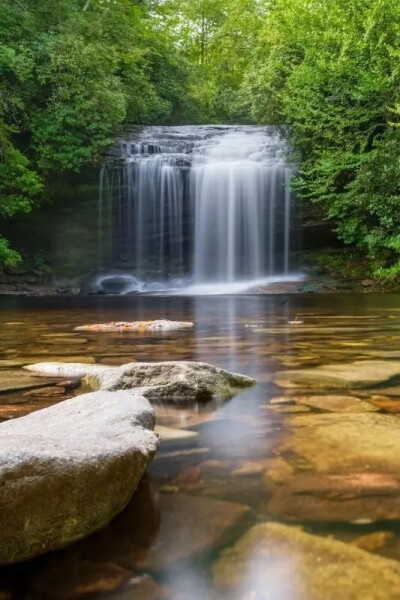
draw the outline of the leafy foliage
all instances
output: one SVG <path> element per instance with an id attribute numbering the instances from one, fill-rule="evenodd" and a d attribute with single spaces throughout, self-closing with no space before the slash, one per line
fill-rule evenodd
<path id="1" fill-rule="evenodd" d="M 244 84 L 254 118 L 263 122 L 273 121 L 290 125 L 292 143 L 300 163 L 300 171 L 296 186 L 302 197 L 324 206 L 327 216 L 335 218 L 338 235 L 346 242 L 363 248 L 373 260 L 379 258 L 381 265 L 377 270 L 378 275 L 400 272 L 400 133 L 399 127 L 400 71 L 400 4 L 395 0 L 331 0 L 327 3 L 316 0 L 272 0 L 254 54 L 254 61 Z"/>
<path id="2" fill-rule="evenodd" d="M 294 185 L 305 202 L 314 203 L 337 223 L 337 233 L 345 243 L 356 247 L 369 257 L 378 277 L 394 279 L 400 276 L 400 45 L 400 3 L 394 0 L 172 0 L 1 0 L 0 11 L 0 215 L 7 218 L 32 209 L 39 201 L 47 180 L 60 171 L 78 171 L 86 164 L 91 163 L 115 136 L 122 123 L 244 122 L 286 124 L 300 173 Z M 10 251 L 3 240 L 0 267 Z"/>
<path id="3" fill-rule="evenodd" d="M 0 216 L 10 217 L 20 212 L 28 212 L 39 199 L 46 179 L 51 172 L 78 171 L 96 158 L 104 147 L 111 143 L 120 124 L 125 120 L 137 123 L 157 122 L 169 119 L 181 110 L 186 83 L 186 72 L 180 67 L 168 35 L 159 36 L 155 14 L 146 3 L 126 0 L 1 0 L 0 9 Z M 6 256 L 13 257 L 3 242 L 0 264 L 6 264 Z"/>

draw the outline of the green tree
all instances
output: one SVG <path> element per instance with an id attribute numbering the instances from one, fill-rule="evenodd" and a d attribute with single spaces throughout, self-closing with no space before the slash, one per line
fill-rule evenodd
<path id="1" fill-rule="evenodd" d="M 183 112 L 185 100 L 186 73 L 175 56 L 174 45 L 166 30 L 161 33 L 153 7 L 147 2 L 125 0 L 1 0 L 0 10 L 0 217 L 9 218 L 20 212 L 27 212 L 39 201 L 47 179 L 54 172 L 80 170 L 84 165 L 94 161 L 105 147 L 113 142 L 116 132 L 125 120 L 135 123 L 164 122 Z M 16 258 L 2 237 L 0 266 L 14 264 Z"/>
<path id="2" fill-rule="evenodd" d="M 399 186 L 400 178 L 398 112 L 400 71 L 400 5 L 394 0 L 331 0 L 327 3 L 317 0 L 271 0 L 254 54 L 252 66 L 242 88 L 250 103 L 253 116 L 259 122 L 285 123 L 290 126 L 291 141 L 300 164 L 300 173 L 296 186 L 303 197 L 323 206 L 327 215 L 336 219 L 338 235 L 347 243 L 356 244 L 366 251 L 376 264 L 381 263 L 380 274 L 384 274 L 385 266 L 393 273 L 399 263 Z"/>

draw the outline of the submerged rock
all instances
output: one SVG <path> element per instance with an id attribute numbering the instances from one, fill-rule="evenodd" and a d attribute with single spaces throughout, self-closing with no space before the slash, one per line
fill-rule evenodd
<path id="1" fill-rule="evenodd" d="M 180 329 L 193 327 L 193 322 L 184 322 L 172 321 L 165 319 L 162 320 L 127 322 L 114 322 L 99 324 L 92 324 L 80 326 L 75 328 L 75 331 L 104 332 L 135 332 L 160 331 L 171 331 Z"/>
<path id="2" fill-rule="evenodd" d="M 195 431 L 191 431 L 183 429 L 179 429 L 163 426 L 158 424 L 155 429 L 156 432 L 160 437 L 162 441 L 177 441 L 191 439 L 196 438 L 200 435 Z"/>
<path id="3" fill-rule="evenodd" d="M 249 507 L 240 504 L 185 494 L 177 493 L 175 494 L 161 494 L 158 505 L 162 515 L 160 529 L 146 557 L 140 567 L 157 571 L 167 568 L 178 561 L 191 559 L 223 542 L 228 534 L 249 512 Z"/>
<path id="4" fill-rule="evenodd" d="M 0 359 L 0 367 L 1 369 L 6 368 L 14 368 L 22 366 L 27 363 L 19 360 L 5 359 Z"/>
<path id="5" fill-rule="evenodd" d="M 275 490 L 269 506 L 270 513 L 289 520 L 372 522 L 371 521 L 400 519 L 400 447 L 399 424 L 397 417 L 376 413 L 332 413 L 287 417 L 285 434 L 277 450 L 289 461 L 293 469 Z M 267 471 L 265 478 L 267 484 L 274 477 Z"/>
<path id="6" fill-rule="evenodd" d="M 250 377 L 231 373 L 223 369 L 204 363 L 181 361 L 154 363 L 132 363 L 117 367 L 110 366 L 61 363 L 40 363 L 25 367 L 29 370 L 43 375 L 56 374 L 60 377 L 85 377 L 85 382 L 93 389 L 101 389 L 111 391 L 122 389 L 134 389 L 136 393 L 150 399 L 159 399 L 166 398 L 179 401 L 183 399 L 190 399 L 207 400 L 215 396 L 221 398 L 230 398 L 239 389 L 253 385 L 255 381 Z"/>
<path id="7" fill-rule="evenodd" d="M 0 369 L 0 393 L 31 389 L 43 387 L 55 382 L 51 379 L 46 380 L 18 369 Z"/>
<path id="8" fill-rule="evenodd" d="M 400 564 L 396 561 L 373 555 L 347 544 L 331 539 L 308 534 L 297 528 L 275 523 L 254 526 L 230 549 L 224 552 L 214 566 L 213 573 L 216 587 L 235 600 L 250 598 L 257 600 L 267 599 L 328 600 L 344 599 L 349 600 L 398 600 L 400 585 Z"/>
<path id="9" fill-rule="evenodd" d="M 289 521 L 350 522 L 356 523 L 362 521 L 367 522 L 381 520 L 400 519 L 400 476 L 369 472 L 367 471 L 349 474 L 298 474 L 292 477 L 287 485 L 280 487 L 273 497 L 268 506 L 268 511 L 275 516 Z"/>
<path id="10" fill-rule="evenodd" d="M 331 395 L 314 395 L 316 396 L 296 397 L 296 402 L 303 405 L 330 412 L 356 413 L 363 412 L 375 412 L 379 409 L 375 406 L 365 401 L 353 396 Z"/>
<path id="11" fill-rule="evenodd" d="M 352 363 L 343 363 L 323 365 L 314 368 L 293 370 L 278 372 L 275 377 L 276 383 L 282 387 L 289 388 L 303 386 L 307 385 L 314 388 L 339 389 L 365 388 L 379 384 L 388 381 L 393 378 L 400 377 L 400 361 L 377 361 L 367 360 L 365 361 L 356 361 Z"/>
<path id="12" fill-rule="evenodd" d="M 378 531 L 358 537 L 351 542 L 352 545 L 356 547 L 364 550 L 369 552 L 373 552 L 384 548 L 392 544 L 396 541 L 396 537 L 394 533 L 389 531 Z"/>
<path id="13" fill-rule="evenodd" d="M 146 399 L 122 391 L 113 393 L 99 392 L 80 396 L 0 426 L 0 564 L 14 563 L 67 545 L 101 528 L 126 506 L 158 446 L 158 438 L 154 431 L 154 412 Z"/>
<path id="14" fill-rule="evenodd" d="M 370 399 L 371 403 L 378 409 L 388 413 L 396 414 L 400 413 L 400 401 L 398 398 L 394 400 L 390 398 L 383 396 L 372 396 Z"/>
<path id="15" fill-rule="evenodd" d="M 30 582 L 30 598 L 49 598 L 68 600 L 76 600 L 91 597 L 95 594 L 106 594 L 112 592 L 126 584 L 131 579 L 131 572 L 115 564 L 107 564 L 89 561 L 64 561 L 58 566 L 56 558 L 53 565 L 49 563 L 35 575 Z"/>
<path id="16" fill-rule="evenodd" d="M 321 414 L 295 415 L 286 419 L 285 423 L 287 427 L 286 434 L 281 445 L 282 450 L 296 455 L 307 465 L 309 470 L 313 469 L 319 472 L 340 473 L 344 474 L 369 471 L 400 475 L 400 445 L 399 422 L 396 417 L 378 413 L 331 413 Z"/>

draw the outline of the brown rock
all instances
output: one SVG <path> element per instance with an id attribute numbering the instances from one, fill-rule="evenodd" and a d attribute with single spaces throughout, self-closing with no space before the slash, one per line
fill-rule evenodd
<path id="1" fill-rule="evenodd" d="M 374 552 L 394 543 L 396 537 L 394 533 L 389 531 L 383 531 L 379 532 L 376 532 L 359 537 L 352 541 L 351 544 L 356 547 L 369 552 Z"/>
<path id="2" fill-rule="evenodd" d="M 280 457 L 274 457 L 268 460 L 267 465 L 267 469 L 264 476 L 264 480 L 267 485 L 274 483 L 278 484 L 286 481 L 290 478 L 293 473 L 293 469 L 289 463 Z"/>
<path id="3" fill-rule="evenodd" d="M 296 397 L 296 402 L 314 408 L 326 411 L 333 412 L 355 413 L 360 412 L 373 412 L 379 409 L 365 401 L 353 396 L 337 395 L 314 395 L 316 396 Z"/>
<path id="4" fill-rule="evenodd" d="M 370 390 L 370 392 L 380 395 L 395 397 L 400 397 L 400 386 L 395 386 L 393 387 L 387 387 L 376 390 Z"/>
<path id="5" fill-rule="evenodd" d="M 60 397 L 65 394 L 65 389 L 61 387 L 57 386 L 50 387 L 46 387 L 32 390 L 24 393 L 24 397 L 25 396 L 33 398 Z"/>
<path id="6" fill-rule="evenodd" d="M 19 360 L 4 359 L 0 359 L 0 368 L 17 368 L 22 366 L 27 363 L 25 363 Z"/>
<path id="7" fill-rule="evenodd" d="M 294 414 L 305 413 L 310 412 L 310 408 L 308 406 L 294 405 L 283 405 L 281 406 L 275 406 L 269 407 L 274 413 L 283 414 Z"/>
<path id="8" fill-rule="evenodd" d="M 55 383 L 57 380 L 53 378 L 45 378 L 30 374 L 22 370 L 0 369 L 0 393 L 45 387 L 52 383 Z"/>
<path id="9" fill-rule="evenodd" d="M 54 564 L 48 564 L 36 574 L 30 584 L 31 593 L 30 598 L 34 600 L 46 597 L 75 600 L 96 594 L 104 594 L 112 592 L 127 583 L 131 577 L 130 572 L 117 565 L 74 560 L 59 562 L 55 559 Z"/>
<path id="10" fill-rule="evenodd" d="M 172 483 L 180 487 L 190 487 L 197 483 L 201 475 L 201 467 L 199 465 L 189 468 L 182 472 L 176 477 L 174 479 Z"/>
<path id="11" fill-rule="evenodd" d="M 185 494 L 161 494 L 158 505 L 162 515 L 160 530 L 149 552 L 148 562 L 140 566 L 158 571 L 167 568 L 174 563 L 180 560 L 192 558 L 224 542 L 229 533 L 249 511 L 248 506 L 207 498 L 192 496 Z"/>
<path id="12" fill-rule="evenodd" d="M 24 365 L 30 364 L 33 362 L 39 362 L 44 360 L 54 362 L 62 362 L 66 360 L 70 363 L 79 363 L 94 364 L 96 361 L 93 356 L 72 355 L 68 354 L 66 355 L 52 354 L 47 351 L 45 352 L 39 352 L 27 357 L 22 359 Z"/>
<path id="13" fill-rule="evenodd" d="M 67 345 L 82 345 L 87 343 L 88 341 L 87 339 L 76 336 L 72 337 L 68 337 L 64 337 L 52 338 L 48 338 L 44 340 L 41 340 L 41 344 L 42 343 L 50 345 L 58 345 L 61 347 L 66 344 Z"/>
<path id="14" fill-rule="evenodd" d="M 398 562 L 370 554 L 352 546 L 329 538 L 323 538 L 305 533 L 297 528 L 275 523 L 254 526 L 231 548 L 224 552 L 213 567 L 214 583 L 226 598 L 261 600 L 277 598 L 303 600 L 398 600 L 400 585 L 400 566 Z"/>
<path id="15" fill-rule="evenodd" d="M 281 486 L 275 489 L 269 508 L 273 514 L 293 520 L 338 521 L 359 521 L 394 520 L 400 518 L 400 442 L 398 417 L 376 413 L 343 413 L 315 414 L 292 416 L 285 419 L 285 433 L 275 450 L 287 459 L 298 474 L 282 473 Z M 267 470 L 266 481 L 271 481 Z"/>
<path id="16" fill-rule="evenodd" d="M 80 380 L 78 379 L 69 379 L 71 380 L 66 380 L 55 384 L 59 387 L 64 388 L 67 390 L 72 390 L 78 388 L 80 385 Z"/>
<path id="17" fill-rule="evenodd" d="M 400 413 L 400 397 L 397 401 L 383 396 L 372 396 L 370 400 L 373 405 L 379 409 L 387 413 L 396 414 Z"/>
<path id="18" fill-rule="evenodd" d="M 365 472 L 346 475 L 299 474 L 292 477 L 287 485 L 278 488 L 268 506 L 269 512 L 275 516 L 290 521 L 312 521 L 335 522 L 346 521 L 351 522 L 384 520 L 400 518 L 400 476 L 387 475 L 378 473 Z"/>
<path id="19" fill-rule="evenodd" d="M 282 440 L 281 449 L 295 454 L 304 462 L 308 464 L 308 470 L 314 469 L 321 472 L 344 473 L 354 473 L 367 471 L 400 474 L 400 444 L 399 425 L 396 417 L 377 413 L 367 413 L 351 414 L 332 413 L 330 414 L 312 414 L 291 416 L 286 419 L 286 437 Z"/>
<path id="20" fill-rule="evenodd" d="M 233 471 L 231 475 L 238 476 L 251 476 L 258 475 L 263 473 L 265 469 L 265 463 L 262 461 L 246 461 Z"/>
<path id="21" fill-rule="evenodd" d="M 276 383 L 282 387 L 289 388 L 297 387 L 307 385 L 314 388 L 335 389 L 364 388 L 376 385 L 382 383 L 400 375 L 400 361 L 367 360 L 344 363 L 322 365 L 314 368 L 302 369 L 288 371 L 278 372 L 275 377 Z"/>
<path id="22" fill-rule="evenodd" d="M 279 397 L 275 397 L 271 399 L 269 404 L 271 405 L 293 404 L 295 403 L 295 401 L 293 397 L 281 396 Z M 267 405 L 266 405 L 261 406 L 264 408 L 269 407 L 268 403 Z"/>

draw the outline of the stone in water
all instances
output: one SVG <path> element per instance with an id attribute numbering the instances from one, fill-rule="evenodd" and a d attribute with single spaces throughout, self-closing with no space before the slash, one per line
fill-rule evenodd
<path id="1" fill-rule="evenodd" d="M 133 332 L 170 331 L 193 327 L 193 322 L 181 322 L 164 319 L 164 320 L 145 321 L 123 322 L 114 322 L 99 324 L 91 324 L 80 326 L 75 328 L 76 331 L 103 332 Z"/>

